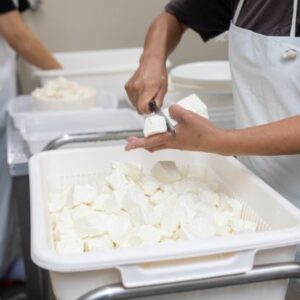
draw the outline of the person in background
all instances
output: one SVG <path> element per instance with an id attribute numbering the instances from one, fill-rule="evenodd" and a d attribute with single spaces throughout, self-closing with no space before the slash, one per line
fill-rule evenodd
<path id="1" fill-rule="evenodd" d="M 10 215 L 11 209 L 10 197 L 11 183 L 8 171 L 6 156 L 5 118 L 6 112 L 6 106 L 9 100 L 16 96 L 16 54 L 20 55 L 28 62 L 42 69 L 54 69 L 61 68 L 59 63 L 32 32 L 24 23 L 21 18 L 20 12 L 24 11 L 29 8 L 29 3 L 25 0 L 14 1 L 12 0 L 0 0 L 0 279 L 14 258 L 15 250 L 13 246 L 14 236 L 14 231 L 11 225 Z"/>
<path id="2" fill-rule="evenodd" d="M 167 4 L 166 9 L 152 24 L 147 35 L 139 68 L 125 86 L 130 99 L 140 113 L 149 113 L 149 101 L 153 98 L 160 107 L 167 91 L 167 71 L 165 65 L 167 58 L 179 43 L 185 31 L 190 28 L 197 32 L 204 42 L 224 32 L 229 30 L 229 60 L 231 69 L 235 110 L 236 129 L 228 130 L 217 128 L 206 119 L 175 105 L 170 108 L 170 114 L 180 123 L 176 127 L 176 139 L 169 133 L 152 136 L 146 139 L 129 137 L 126 149 L 143 148 L 152 151 L 169 148 L 184 150 L 200 151 L 237 156 L 251 170 L 300 209 L 300 21 L 299 17 L 300 3 L 295 0 L 173 0 Z M 298 284 L 296 300 L 300 298 L 300 284 Z M 298 262 L 300 259 L 300 251 L 298 251 Z"/>

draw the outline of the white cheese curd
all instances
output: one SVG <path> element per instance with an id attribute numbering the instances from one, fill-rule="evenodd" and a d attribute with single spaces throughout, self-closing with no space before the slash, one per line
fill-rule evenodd
<path id="1" fill-rule="evenodd" d="M 208 118 L 208 111 L 207 107 L 202 101 L 196 94 L 192 94 L 179 101 L 179 102 L 175 104 L 178 105 L 182 107 L 187 110 L 191 111 L 203 117 Z M 169 108 L 167 108 L 163 110 L 163 111 L 166 116 L 172 124 L 174 126 L 175 126 L 179 123 L 171 117 L 169 112 Z"/>
<path id="2" fill-rule="evenodd" d="M 181 179 L 181 175 L 174 161 L 161 161 L 157 163 L 156 163 L 152 169 L 151 170 L 151 175 L 157 179 L 160 183 L 165 184 L 169 184 L 177 181 Z"/>
<path id="3" fill-rule="evenodd" d="M 93 97 L 95 96 L 96 92 L 94 89 L 81 85 L 73 81 L 67 79 L 63 77 L 59 77 L 55 79 L 48 82 L 44 87 L 35 89 L 32 93 L 32 96 L 42 101 L 46 101 L 53 100 L 51 101 L 65 100 L 72 101 L 84 98 Z"/>
<path id="4" fill-rule="evenodd" d="M 48 207 L 49 211 L 53 213 L 61 211 L 63 208 L 71 205 L 72 198 L 72 194 L 71 189 L 67 189 L 61 193 L 53 193 L 49 195 L 48 203 Z"/>
<path id="5" fill-rule="evenodd" d="M 86 238 L 84 241 L 84 248 L 86 252 L 91 251 L 97 251 L 113 249 L 114 248 L 114 244 L 109 235 L 105 234 L 105 235 L 98 237 L 90 238 Z"/>
<path id="6" fill-rule="evenodd" d="M 113 162 L 103 181 L 103 189 L 99 189 L 101 182 L 94 182 L 82 184 L 75 184 L 66 190 L 49 194 L 48 202 L 52 243 L 59 254 L 73 254 L 92 251 L 99 251 L 177 241 L 207 239 L 212 237 L 251 233 L 257 231 L 257 223 L 243 219 L 243 206 L 241 202 L 222 191 L 215 175 L 207 170 L 194 172 L 191 168 L 184 166 L 177 167 L 174 161 L 163 161 L 156 164 L 146 172 L 141 165 L 130 162 Z"/>
<path id="7" fill-rule="evenodd" d="M 107 201 L 112 198 L 110 193 L 104 193 L 102 194 L 98 194 L 95 199 L 91 206 L 92 206 L 93 209 L 97 211 L 104 211 L 106 206 Z"/>
<path id="8" fill-rule="evenodd" d="M 103 234 L 107 232 L 108 215 L 104 213 L 95 211 L 90 207 L 85 205 L 81 205 L 73 209 L 73 215 L 74 228 L 77 233 L 81 238 L 98 236 Z"/>
<path id="9" fill-rule="evenodd" d="M 73 206 L 76 206 L 82 204 L 90 204 L 96 200 L 97 194 L 97 189 L 92 186 L 88 184 L 83 184 L 85 185 L 76 185 L 74 186 L 73 195 Z"/>
<path id="10" fill-rule="evenodd" d="M 125 187 L 128 183 L 128 181 L 125 175 L 120 171 L 122 170 L 113 170 L 113 171 L 110 175 L 105 178 L 106 182 L 113 190 L 117 190 Z"/>
<path id="11" fill-rule="evenodd" d="M 84 252 L 84 241 L 78 238 L 77 239 L 73 238 L 75 239 L 64 239 L 56 243 L 56 249 L 59 254 L 67 255 L 72 254 L 79 254 Z"/>
<path id="12" fill-rule="evenodd" d="M 154 177 L 149 174 L 150 175 L 143 175 L 139 184 L 140 184 L 141 188 L 145 195 L 150 196 L 154 194 L 160 187 L 161 185 Z"/>
<path id="13" fill-rule="evenodd" d="M 144 129 L 143 131 L 144 135 L 146 138 L 153 135 L 167 132 L 167 126 L 166 121 L 164 117 L 159 115 L 152 115 L 145 118 Z"/>
<path id="14" fill-rule="evenodd" d="M 129 232 L 132 226 L 131 224 L 130 217 L 127 213 L 123 213 L 123 214 L 116 216 L 117 215 L 111 216 L 110 216 L 108 224 L 108 234 L 112 241 L 117 245 L 122 243 L 122 242 L 126 237 L 126 236 Z"/>
<path id="15" fill-rule="evenodd" d="M 111 166 L 112 170 L 115 170 L 119 172 L 124 174 L 127 178 L 128 180 L 132 180 L 133 182 L 137 182 L 140 180 L 142 173 L 142 166 L 139 164 L 138 164 L 131 162 L 127 162 L 123 163 L 119 162 L 112 162 Z"/>

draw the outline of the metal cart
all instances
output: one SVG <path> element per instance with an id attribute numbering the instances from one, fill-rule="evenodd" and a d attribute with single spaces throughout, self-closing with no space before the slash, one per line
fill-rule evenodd
<path id="1" fill-rule="evenodd" d="M 51 299 L 51 296 L 48 272 L 38 267 L 31 261 L 30 252 L 30 205 L 29 188 L 28 167 L 29 151 L 19 132 L 14 127 L 11 118 L 7 117 L 7 154 L 10 173 L 13 179 L 13 197 L 16 202 L 18 216 L 21 234 L 21 240 L 22 252 L 24 257 L 27 280 L 27 295 L 30 300 Z M 247 273 L 197 280 L 133 288 L 126 288 L 121 284 L 114 284 L 98 288 L 80 297 L 79 300 L 122 299 L 133 299 L 139 297 L 143 297 L 182 292 L 246 284 L 283 279 L 294 278 L 300 278 L 300 264 L 296 263 L 281 263 L 257 266 Z M 121 131 L 117 132 L 96 133 L 82 134 L 66 134 L 49 143 L 44 150 L 54 150 L 66 145 L 76 143 L 108 141 L 125 139 L 130 135 L 141 135 L 142 131 Z"/>

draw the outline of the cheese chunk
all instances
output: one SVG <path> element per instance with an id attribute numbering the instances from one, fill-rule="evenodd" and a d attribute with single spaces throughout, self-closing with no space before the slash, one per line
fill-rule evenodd
<path id="1" fill-rule="evenodd" d="M 143 133 L 146 138 L 153 135 L 167 132 L 167 125 L 164 117 L 163 117 L 159 115 L 154 115 L 146 118 L 145 120 Z"/>
<path id="2" fill-rule="evenodd" d="M 93 238 L 89 238 L 85 239 L 84 243 L 85 247 L 85 251 L 97 251 L 113 249 L 114 247 L 113 241 L 110 238 L 106 233 L 105 235 L 98 237 Z"/>
<path id="3" fill-rule="evenodd" d="M 128 184 L 128 181 L 124 174 L 119 170 L 114 170 L 110 175 L 105 178 L 107 184 L 114 190 L 118 190 L 122 188 Z"/>
<path id="4" fill-rule="evenodd" d="M 73 216 L 74 228 L 76 232 L 81 238 L 98 236 L 103 234 L 107 232 L 108 215 L 104 213 L 94 211 L 92 208 L 83 205 L 76 207 L 75 211 L 73 212 Z"/>
<path id="5" fill-rule="evenodd" d="M 145 195 L 150 196 L 154 194 L 160 187 L 160 183 L 152 176 L 148 175 L 144 175 L 141 180 L 140 183 L 141 188 Z"/>
<path id="6" fill-rule="evenodd" d="M 175 182 L 181 179 L 181 175 L 174 161 L 161 161 L 157 163 L 156 163 L 152 169 L 151 168 L 151 173 L 160 183 L 167 184 Z"/>
<path id="7" fill-rule="evenodd" d="M 132 226 L 131 224 L 129 215 L 126 213 L 122 213 L 124 214 L 116 216 L 112 216 L 109 218 L 108 229 L 108 234 L 112 241 L 117 244 L 121 244 L 124 239 L 130 230 Z"/>
<path id="8" fill-rule="evenodd" d="M 124 162 L 126 163 L 120 162 L 112 162 L 111 166 L 113 170 L 115 170 L 123 174 L 127 177 L 128 180 L 133 180 L 131 181 L 136 182 L 140 180 L 142 173 L 142 166 L 139 164 L 138 164 L 131 162 Z"/>
<path id="9" fill-rule="evenodd" d="M 73 197 L 73 206 L 76 206 L 82 204 L 89 204 L 96 200 L 97 194 L 97 193 L 96 189 L 92 186 L 88 184 L 83 184 L 85 185 L 76 185 L 74 186 Z"/>
<path id="10" fill-rule="evenodd" d="M 79 254 L 84 252 L 84 241 L 78 238 L 76 239 L 64 239 L 56 243 L 56 249 L 59 254 L 66 254 L 64 255 L 71 254 Z"/>
<path id="11" fill-rule="evenodd" d="M 203 117 L 208 118 L 208 111 L 207 107 L 196 94 L 193 94 L 179 101 L 177 104 L 185 109 L 193 112 Z M 176 120 L 172 119 L 169 112 L 169 108 L 165 108 L 163 112 L 168 118 L 174 127 L 175 126 L 179 123 Z"/>
<path id="12" fill-rule="evenodd" d="M 68 206 L 72 206 L 71 205 L 72 200 L 70 188 L 67 190 L 66 190 L 61 193 L 55 192 L 57 193 L 51 193 L 49 196 L 48 202 L 48 206 L 49 212 L 53 213 L 61 211 L 64 207 Z"/>

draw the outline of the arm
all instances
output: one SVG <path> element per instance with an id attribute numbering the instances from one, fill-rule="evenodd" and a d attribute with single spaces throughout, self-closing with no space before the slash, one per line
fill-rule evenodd
<path id="1" fill-rule="evenodd" d="M 40 68 L 45 69 L 53 69 L 62 68 L 58 62 L 52 55 L 43 45 L 38 39 L 23 22 L 21 18 L 19 12 L 15 11 L 10 12 L 0 15 L 0 33 L 6 40 L 10 46 L 26 60 Z"/>
<path id="2" fill-rule="evenodd" d="M 166 91 L 167 93 L 167 71 L 165 66 L 166 60 L 170 53 L 175 49 L 187 27 L 178 21 L 176 17 L 168 13 L 162 13 L 152 24 L 147 34 L 144 46 L 144 51 L 140 60 L 140 65 L 138 69 L 132 77 L 126 84 L 125 88 L 131 101 L 137 108 L 140 113 L 149 113 L 148 102 L 154 98 L 157 104 L 161 107 Z"/>
<path id="3" fill-rule="evenodd" d="M 211 124 L 208 120 L 199 116 L 176 105 L 170 107 L 170 112 L 173 118 L 180 122 L 176 127 L 176 138 L 173 138 L 169 133 L 152 136 L 147 139 L 129 138 L 126 148 L 128 150 L 136 148 L 144 148 L 150 151 L 154 151 L 168 148 L 216 153 L 223 155 L 234 155 L 238 156 L 245 155 L 277 155 L 300 154 L 300 116 L 292 117 L 264 125 L 234 130 L 225 130 L 217 128 Z"/>

